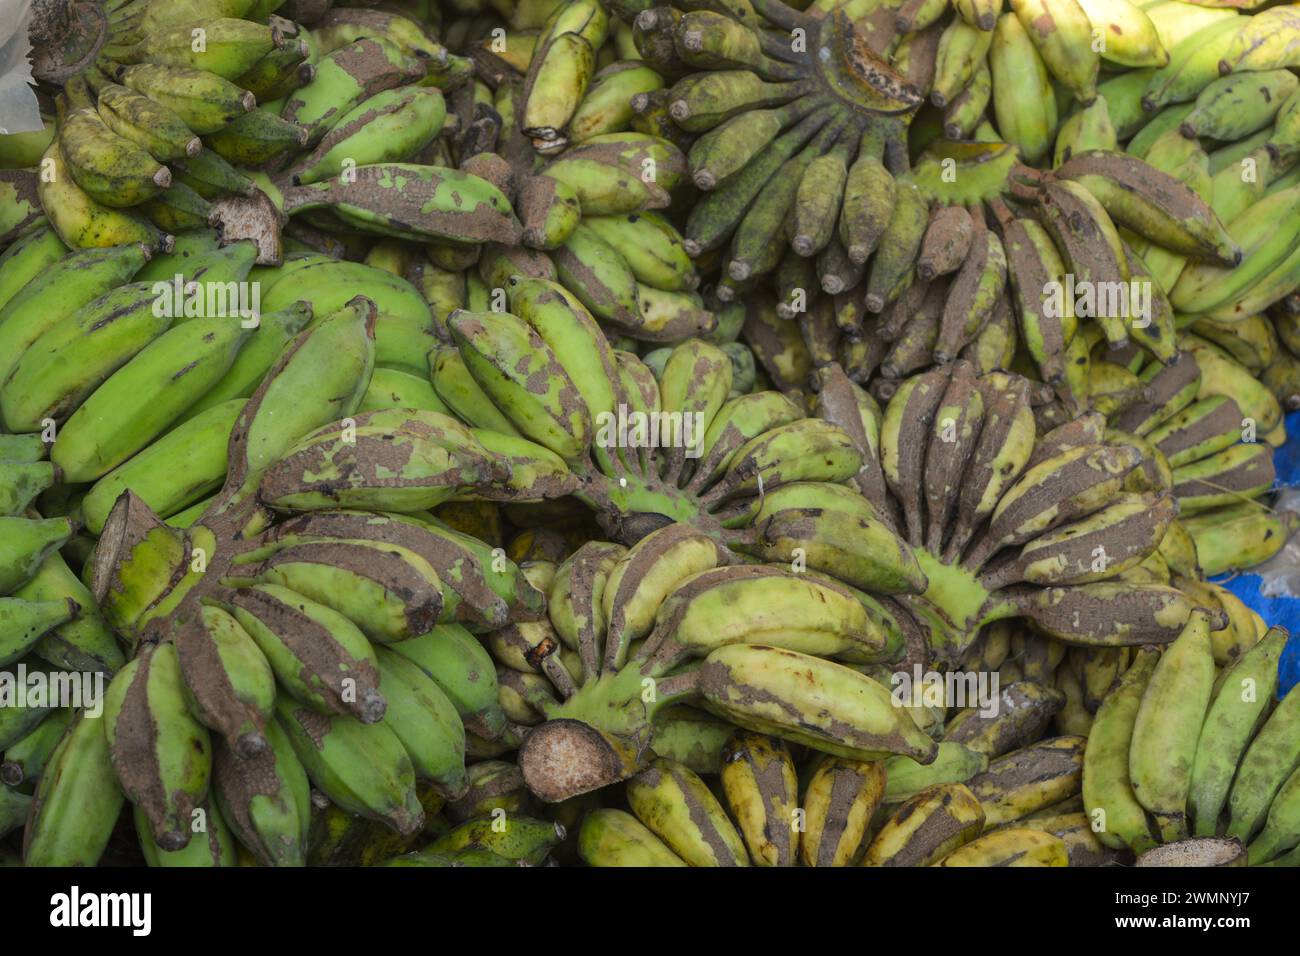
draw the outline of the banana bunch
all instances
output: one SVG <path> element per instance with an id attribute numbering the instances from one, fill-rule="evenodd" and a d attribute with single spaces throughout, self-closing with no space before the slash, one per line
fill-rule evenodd
<path id="1" fill-rule="evenodd" d="M 928 764 L 936 754 L 935 744 L 892 699 L 889 688 L 857 667 L 899 659 L 904 641 L 876 600 L 823 575 L 798 573 L 779 565 L 743 563 L 711 537 L 685 524 L 671 524 L 651 533 L 629 548 L 609 541 L 589 541 L 558 564 L 542 560 L 524 563 L 524 575 L 549 593 L 547 618 L 514 624 L 483 639 L 497 663 L 502 706 L 510 720 L 523 728 L 518 764 L 529 790 L 546 803 L 557 803 L 643 772 L 653 754 L 676 757 L 684 774 L 690 774 L 701 750 L 717 765 L 716 724 L 698 712 L 705 709 L 733 725 L 771 734 L 824 752 L 867 761 L 901 753 Z"/>
<path id="2" fill-rule="evenodd" d="M 228 865 L 238 845 L 263 865 L 301 865 L 307 857 L 312 784 L 340 808 L 409 835 L 420 830 L 425 812 L 417 780 L 437 794 L 459 797 L 466 788 L 465 727 L 489 739 L 505 730 L 489 659 L 472 634 L 541 614 L 543 599 L 505 556 L 437 521 L 427 510 L 455 493 L 506 479 L 508 467 L 456 421 L 433 411 L 388 408 L 358 414 L 374 363 L 376 305 L 359 297 L 292 336 L 227 428 L 229 468 L 221 491 L 181 528 L 166 524 L 133 492 L 137 475 L 113 501 L 89 561 L 89 577 L 104 618 L 136 651 L 108 686 L 102 718 L 85 715 L 74 726 L 94 726 L 99 746 L 68 748 L 66 759 L 89 762 L 90 770 L 42 775 L 26 832 L 28 862 L 89 861 L 104 845 L 123 797 L 133 805 L 145 858 L 159 865 Z M 111 781 L 94 814 L 82 810 L 107 775 Z"/>
<path id="3" fill-rule="evenodd" d="M 1141 853 L 1160 844 L 1224 835 L 1246 846 L 1249 864 L 1293 865 L 1300 834 L 1296 819 L 1296 756 L 1295 711 L 1300 698 L 1293 690 L 1277 702 L 1278 662 L 1288 635 L 1284 629 L 1272 628 L 1248 651 L 1217 673 L 1209 613 L 1197 608 L 1176 640 L 1162 650 L 1142 649 L 1097 712 L 1083 764 L 1083 799 L 1098 838 L 1109 847 Z"/>
<path id="4" fill-rule="evenodd" d="M 718 785 L 711 787 L 681 762 L 659 756 L 625 785 L 627 811 L 606 807 L 591 810 L 583 820 L 578 837 L 578 857 L 589 866 L 607 866 L 1095 866 L 1118 858 L 1094 835 L 1079 805 L 1084 754 L 1084 738 L 1066 735 L 1044 739 L 991 760 L 954 743 L 929 766 L 902 755 L 875 761 L 804 752 L 779 739 L 741 728 L 725 743 Z M 905 797 L 900 787 L 920 787 Z"/>
<path id="5" fill-rule="evenodd" d="M 411 159 L 439 133 L 444 113 L 443 93 L 465 82 L 472 68 L 468 60 L 451 54 L 422 24 L 398 13 L 364 9 L 327 10 L 310 29 L 249 0 L 172 4 L 160 1 L 126 3 L 108 13 L 108 35 L 95 63 L 68 80 L 58 98 L 58 130 L 41 159 L 40 203 L 64 240 L 75 248 L 144 241 L 166 250 L 172 234 L 208 225 L 218 200 L 254 197 L 259 185 L 248 175 L 257 169 L 279 170 L 308 184 L 336 175 L 345 157 L 350 167 Z M 359 204 L 374 213 L 384 194 Z M 279 252 L 271 246 L 262 261 L 276 261 Z"/>
<path id="6" fill-rule="evenodd" d="M 1210 341 L 1187 331 L 1178 337 L 1182 350 L 1170 366 L 1151 363 L 1134 372 L 1113 363 L 1094 363 L 1091 370 L 1108 369 L 1112 377 L 1107 396 L 1124 396 L 1124 407 L 1112 410 L 1108 425 L 1117 436 L 1130 436 L 1145 444 L 1179 503 L 1181 526 L 1193 537 L 1201 570 L 1210 575 L 1260 564 L 1281 549 L 1295 523 L 1291 514 L 1275 512 L 1259 499 L 1273 489 L 1275 475 L 1270 435 L 1285 436 L 1281 406 L 1272 392 L 1250 371 Z M 1235 336 L 1226 340 L 1240 347 L 1245 340 Z"/>

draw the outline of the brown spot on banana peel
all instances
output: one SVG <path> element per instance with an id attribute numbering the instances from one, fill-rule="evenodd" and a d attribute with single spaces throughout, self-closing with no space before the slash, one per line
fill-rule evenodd
<path id="1" fill-rule="evenodd" d="M 268 468 L 259 487 L 259 498 L 271 506 L 295 496 L 311 493 L 338 500 L 343 491 L 361 489 L 382 489 L 442 488 L 477 483 L 472 477 L 478 470 L 452 453 L 427 445 L 422 449 L 407 436 L 407 441 L 400 441 L 397 432 L 383 435 L 357 435 L 354 443 L 326 442 L 292 453 Z M 412 477 L 406 476 L 409 469 L 421 470 L 422 451 L 429 455 L 447 457 L 446 467 L 438 473 Z"/>
<path id="2" fill-rule="evenodd" d="M 357 167 L 348 183 L 335 178 L 308 186 L 286 186 L 282 188 L 284 212 L 289 214 L 335 204 L 355 205 L 390 223 L 404 235 L 414 239 L 442 238 L 446 241 L 471 243 L 494 242 L 510 245 L 520 242 L 522 228 L 510 209 L 497 209 L 483 201 L 469 209 L 460 191 L 452 190 L 454 209 L 438 208 L 447 205 L 436 196 L 442 181 L 437 174 L 429 174 L 429 182 L 415 176 L 404 176 L 401 186 L 386 183 L 400 164 L 378 164 Z"/>
<path id="3" fill-rule="evenodd" d="M 1074 447 L 1090 444 L 1100 444 L 1107 426 L 1106 418 L 1094 412 L 1088 412 L 1063 424 L 1041 436 L 1031 454 L 1025 470 L 1033 467 Z"/>
<path id="4" fill-rule="evenodd" d="M 974 751 L 995 758 L 1036 740 L 1050 721 L 1065 705 L 1065 695 L 1058 690 L 1030 681 L 1018 681 L 1001 690 L 996 714 L 986 715 L 978 708 L 967 708 L 951 718 L 945 730 L 944 739 L 961 744 Z"/>
<path id="5" fill-rule="evenodd" d="M 795 866 L 796 840 L 790 809 L 797 806 L 797 794 L 787 778 L 787 768 L 792 778 L 793 770 L 785 741 L 742 730 L 732 735 L 722 750 L 721 761 L 722 766 L 744 760 L 749 769 L 762 800 L 765 824 L 763 835 L 766 842 L 776 853 L 775 866 Z M 755 744 L 761 744 L 760 751 L 756 753 L 753 748 Z M 761 751 L 770 747 L 771 754 Z"/>
<path id="6" fill-rule="evenodd" d="M 1132 646 L 1170 643 L 1179 635 L 1191 611 L 1191 603 L 1179 589 L 1158 585 L 1135 586 L 1118 582 L 1102 582 L 1097 584 L 1067 587 L 1015 587 L 1002 593 L 1016 605 L 1019 614 L 1029 619 L 1037 628 L 1057 639 L 1081 646 Z"/>
<path id="7" fill-rule="evenodd" d="M 197 704 L 205 725 L 215 729 L 228 746 L 242 758 L 252 758 L 267 748 L 267 740 L 262 736 L 263 724 L 261 715 L 240 700 L 222 663 L 219 651 L 198 614 L 177 614 L 168 625 L 184 682 Z M 243 732 L 250 722 L 256 729 L 252 732 Z"/>
<path id="8" fill-rule="evenodd" d="M 334 640 L 328 629 L 304 613 L 262 591 L 241 589 L 231 597 L 229 603 L 257 618 L 286 646 L 301 665 L 300 678 L 322 698 L 324 706 L 333 714 L 350 714 L 364 723 L 374 723 L 382 719 L 387 704 L 379 690 L 379 672 L 367 661 L 355 659 Z M 345 685 L 349 679 L 355 684 L 355 689 Z"/>
<path id="9" fill-rule="evenodd" d="M 1112 419 L 1111 426 L 1119 431 L 1128 432 L 1142 436 L 1149 432 L 1157 422 L 1180 410 L 1195 398 L 1195 393 L 1190 391 L 1188 400 L 1174 404 L 1174 399 L 1200 380 L 1200 369 L 1188 353 L 1179 352 L 1173 361 L 1162 368 L 1147 383 L 1151 390 L 1149 400 L 1130 407 Z"/>
<path id="10" fill-rule="evenodd" d="M 288 846 L 267 846 L 260 841 L 251 810 L 252 801 L 258 797 L 275 797 L 280 794 L 281 782 L 276 770 L 276 754 L 270 747 L 251 757 L 240 757 L 220 738 L 214 741 L 214 764 L 213 785 L 220 794 L 222 810 L 229 824 L 242 844 L 249 849 L 260 862 L 267 866 L 286 865 L 288 861 L 296 861 L 299 866 L 305 848 Z"/>
<path id="11" fill-rule="evenodd" d="M 1240 433 L 1243 414 L 1234 399 L 1229 398 L 1217 407 L 1205 414 L 1190 418 L 1184 426 L 1176 427 L 1161 436 L 1155 447 L 1172 463 L 1183 453 L 1191 451 L 1216 436 Z M 1173 424 L 1168 419 L 1164 424 Z"/>

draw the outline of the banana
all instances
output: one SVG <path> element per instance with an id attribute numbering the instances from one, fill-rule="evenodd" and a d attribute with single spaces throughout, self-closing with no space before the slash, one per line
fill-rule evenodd
<path id="1" fill-rule="evenodd" d="M 1127 0 L 1080 0 L 1080 4 L 1089 19 L 1095 37 L 1100 33 L 1101 57 L 1108 62 L 1135 68 L 1159 68 L 1168 64 L 1170 57 L 1157 26 L 1143 9 Z"/>
<path id="2" fill-rule="evenodd" d="M 1195 836 L 1214 836 L 1218 831 L 1220 813 L 1227 801 L 1234 774 L 1251 738 L 1267 715 L 1278 684 L 1278 661 L 1286 640 L 1285 632 L 1274 628 L 1262 641 L 1244 655 L 1223 676 L 1216 687 L 1195 752 L 1187 801 Z"/>
<path id="3" fill-rule="evenodd" d="M 882 763 L 886 781 L 882 802 L 889 806 L 914 797 L 921 792 L 942 784 L 965 783 L 988 768 L 989 760 L 987 755 L 950 740 L 939 741 L 937 758 L 931 765 L 922 765 L 908 757 L 898 756 L 888 758 Z"/>
<path id="4" fill-rule="evenodd" d="M 521 319 L 508 313 L 479 314 L 460 311 L 448 319 L 448 324 L 466 366 L 476 382 L 508 416 L 522 434 L 568 460 L 576 460 L 586 447 L 592 423 L 585 409 L 568 397 L 576 394 L 576 388 L 553 350 Z"/>
<path id="5" fill-rule="evenodd" d="M 1070 864 L 1069 849 L 1059 837 L 1043 831 L 1021 827 L 1011 827 L 992 832 L 963 845 L 934 865 L 941 866 L 980 867 L 999 866 L 1022 867 L 1064 867 Z"/>
<path id="6" fill-rule="evenodd" d="M 0 595 L 7 595 L 15 592 L 34 577 L 45 560 L 64 545 L 75 531 L 75 523 L 67 517 L 45 519 L 20 517 L 0 517 L 0 527 L 4 532 L 0 545 Z"/>
<path id="7" fill-rule="evenodd" d="M 7 746 L 0 767 L 0 782 L 10 788 L 20 788 L 12 792 L 26 793 L 34 790 L 53 754 L 60 743 L 76 714 L 71 708 L 60 708 L 46 718 L 25 736 Z M 27 817 L 26 806 L 22 812 L 23 820 Z"/>
<path id="8" fill-rule="evenodd" d="M 420 555 L 391 543 L 381 549 L 362 541 L 328 539 L 287 545 L 247 572 L 258 580 L 289 588 L 350 618 L 375 642 L 386 643 L 417 637 L 439 623 L 450 623 L 455 602 L 443 599 L 443 586 L 435 571 Z"/>
<path id="9" fill-rule="evenodd" d="M 120 645 L 98 609 L 95 597 L 71 570 L 60 553 L 51 553 L 36 568 L 28 581 L 12 593 L 14 597 L 29 601 L 72 600 L 80 609 L 78 615 L 68 622 L 44 634 L 34 647 L 34 655 L 58 667 L 69 670 L 111 674 L 122 666 L 124 659 Z"/>
<path id="10" fill-rule="evenodd" d="M 57 235 L 71 249 L 101 248 L 138 243 L 150 250 L 169 247 L 171 239 L 134 211 L 109 207 L 96 201 L 75 183 L 60 142 L 57 137 L 42 156 L 42 168 L 45 172 L 39 179 L 37 187 L 40 203 Z"/>
<path id="11" fill-rule="evenodd" d="M 642 324 L 641 309 L 636 276 L 628 262 L 598 231 L 579 224 L 552 253 L 559 281 L 574 294 L 593 315 L 629 332 L 635 332 Z"/>
<path id="12" fill-rule="evenodd" d="M 724 561 L 724 553 L 712 539 L 684 525 L 673 524 L 647 535 L 617 561 L 608 574 L 601 597 L 601 610 L 606 626 L 605 667 L 611 669 L 622 667 L 632 642 L 648 636 L 655 624 L 657 611 L 666 598 L 693 574 L 708 571 Z"/>
<path id="13" fill-rule="evenodd" d="M 236 85 L 253 93 L 261 105 L 275 104 L 284 100 L 296 90 L 312 81 L 317 73 L 313 58 L 318 58 L 319 52 L 306 37 L 315 38 L 315 34 L 304 34 L 294 37 L 286 37 L 282 45 L 270 51 L 256 61 L 243 73 L 234 79 Z"/>
<path id="14" fill-rule="evenodd" d="M 124 801 L 110 758 L 109 744 L 101 718 L 78 715 L 51 755 L 38 783 L 23 836 L 23 863 L 29 866 L 92 866 L 97 863 L 110 839 Z"/>
<path id="15" fill-rule="evenodd" d="M 1058 121 L 1055 97 L 1052 92 L 1048 68 L 1030 33 L 1015 13 L 1007 12 L 999 17 L 989 55 L 994 112 L 998 128 L 1007 141 L 1019 147 L 1027 162 L 1036 162 L 1049 154 Z"/>
<path id="16" fill-rule="evenodd" d="M 643 212 L 617 216 L 584 218 L 583 225 L 609 244 L 620 250 L 637 281 L 652 288 L 669 291 L 693 291 L 701 281 L 692 260 L 686 254 L 681 236 L 670 222 L 657 213 Z"/>
<path id="17" fill-rule="evenodd" d="M 418 832 L 423 825 L 425 815 L 416 790 L 414 768 L 400 741 L 390 728 L 382 723 L 364 724 L 347 715 L 327 716 L 280 697 L 276 705 L 277 721 L 311 781 L 344 810 L 385 824 L 399 834 L 410 835 Z"/>
<path id="18" fill-rule="evenodd" d="M 15 240 L 0 256 L 0 315 L 6 314 L 3 310 L 16 296 L 25 291 L 31 283 L 50 269 L 68 253 L 68 249 L 52 228 L 47 225 L 31 231 Z"/>
<path id="19" fill-rule="evenodd" d="M 148 152 L 156 161 L 163 162 L 194 156 L 202 149 L 202 142 L 175 112 L 145 95 L 120 84 L 105 81 L 96 85 L 96 107 L 100 117 L 111 131 Z"/>
<path id="20" fill-rule="evenodd" d="M 1019 747 L 1025 746 L 1037 739 L 1064 702 L 1063 696 L 1053 688 L 1028 680 L 1017 680 L 1000 689 L 996 708 L 969 707 L 955 714 L 947 723 L 944 734 L 945 742 L 959 744 L 967 749 L 990 759 L 995 759 Z"/>
<path id="21" fill-rule="evenodd" d="M 381 683 L 388 705 L 385 722 L 402 743 L 410 758 L 418 778 L 430 781 L 439 792 L 450 798 L 461 797 L 469 785 L 465 767 L 465 742 L 464 729 L 454 704 L 421 668 L 405 657 L 385 648 L 378 648 L 376 652 L 379 663 Z"/>
<path id="22" fill-rule="evenodd" d="M 1228 799 L 1227 810 L 1230 818 L 1225 835 L 1248 843 L 1266 823 L 1268 809 L 1300 760 L 1296 744 L 1295 727 L 1300 695 L 1292 689 L 1274 708 L 1252 740 L 1241 759 Z"/>
<path id="23" fill-rule="evenodd" d="M 688 866 L 685 862 L 634 816 L 624 811 L 610 808 L 599 808 L 585 816 L 578 837 L 579 857 L 590 866 L 603 867 Z"/>
<path id="24" fill-rule="evenodd" d="M 798 798 L 795 768 L 785 744 L 779 740 L 739 729 L 731 737 L 722 751 L 721 783 L 725 800 L 748 849 L 750 859 L 755 866 L 794 866 L 798 857 L 802 828 L 797 826 Z"/>
<path id="25" fill-rule="evenodd" d="M 881 826 L 868 847 L 862 861 L 862 866 L 925 866 L 932 865 L 979 836 L 984 826 L 984 808 L 972 792 L 961 783 L 948 783 L 929 788 L 904 801 Z"/>
<path id="26" fill-rule="evenodd" d="M 888 225 L 879 235 L 867 280 L 867 291 L 863 302 L 869 312 L 879 313 L 889 304 L 898 300 L 912 279 L 914 260 L 923 240 L 928 221 L 925 200 L 915 183 L 905 180 L 896 180 Z M 866 244 L 858 242 L 857 249 L 866 248 Z M 851 244 L 846 247 L 852 252 L 855 247 Z"/>
<path id="27" fill-rule="evenodd" d="M 520 865 L 541 865 L 550 853 L 567 835 L 564 826 L 550 820 L 539 819 L 520 814 L 501 815 L 495 814 L 471 819 L 453 828 L 429 845 L 429 850 L 446 852 L 487 851 Z"/>
<path id="28" fill-rule="evenodd" d="M 984 811 L 985 827 L 990 828 L 1018 821 L 1023 817 L 1079 794 L 1081 785 L 1086 738 L 1078 736 L 1061 736 L 1046 739 L 991 761 L 987 770 L 966 782 L 966 786 L 979 801 Z"/>
<path id="29" fill-rule="evenodd" d="M 309 129 L 309 144 L 314 146 L 354 107 L 367 97 L 417 80 L 424 71 L 423 65 L 383 37 L 362 37 L 322 56 L 315 64 L 316 72 L 312 81 L 288 94 L 281 112 L 282 118 Z"/>
<path id="30" fill-rule="evenodd" d="M 1296 846 L 1300 841 L 1300 823 L 1297 819 L 1297 794 L 1300 790 L 1300 773 L 1293 772 L 1279 790 L 1271 803 L 1264 827 L 1250 843 L 1248 849 L 1248 865 L 1257 865 L 1274 858 Z"/>
<path id="31" fill-rule="evenodd" d="M 1055 180 L 1045 185 L 1040 203 L 1046 227 L 1060 249 L 1077 283 L 1081 281 L 1093 283 L 1095 288 L 1116 288 L 1115 284 L 1096 287 L 1096 283 L 1126 283 L 1129 278 L 1126 254 L 1114 223 L 1105 208 L 1088 189 L 1071 180 Z M 1102 326 L 1111 345 L 1118 348 L 1126 343 L 1128 335 L 1126 315 L 1107 315 L 1105 307 L 1095 317 Z"/>
<path id="32" fill-rule="evenodd" d="M 1154 817 L 1155 827 L 1164 843 L 1185 837 L 1188 829 L 1186 807 L 1197 740 L 1210 702 L 1214 673 L 1209 641 L 1209 615 L 1200 609 L 1193 611 L 1183 631 L 1162 655 L 1151 676 L 1134 721 L 1129 756 L 1130 777 L 1135 797 Z"/>
<path id="33" fill-rule="evenodd" d="M 153 840 L 144 811 L 136 806 L 133 815 L 141 852 L 149 867 L 220 867 L 237 865 L 238 850 L 233 834 L 215 805 L 209 801 L 197 808 L 192 828 L 194 835 L 184 849 L 171 851 L 162 849 Z"/>
<path id="34" fill-rule="evenodd" d="M 885 636 L 853 594 L 829 584 L 765 566 L 725 566 L 692 575 L 674 589 L 658 608 L 656 626 L 670 642 L 703 657 L 715 648 L 732 643 L 762 643 L 821 656 L 834 656 L 852 651 L 861 654 L 885 654 L 888 650 Z"/>
<path id="35" fill-rule="evenodd" d="M 1229 141 L 1238 140 L 1270 125 L 1281 106 L 1300 86 L 1300 79 L 1287 69 L 1224 76 L 1206 86 L 1197 97 L 1194 110 L 1180 123 L 1180 131 L 1187 137 L 1203 137 Z"/>
<path id="36" fill-rule="evenodd" d="M 342 116 L 311 152 L 296 163 L 291 171 L 294 183 L 298 185 L 315 183 L 338 175 L 349 163 L 358 166 L 374 163 L 404 162 L 417 155 L 442 129 L 446 108 L 442 94 L 438 89 L 419 87 L 404 87 L 378 93 L 364 100 Z"/>
<path id="37" fill-rule="evenodd" d="M 1183 520 L 1183 525 L 1195 542 L 1198 556 L 1204 573 L 1211 576 L 1232 570 L 1247 568 L 1266 561 L 1282 549 L 1290 536 L 1300 525 L 1300 517 L 1289 511 L 1275 512 L 1255 502 L 1244 502 L 1194 515 Z"/>
<path id="38" fill-rule="evenodd" d="M 1176 178 L 1136 159 L 1113 152 L 1094 150 L 1076 154 L 1056 171 L 1056 175 L 1078 182 L 1094 195 L 1115 223 L 1134 230 L 1160 246 L 1200 259 L 1216 260 L 1228 266 L 1237 262 L 1240 253 L 1212 208 L 1191 189 Z"/>
<path id="39" fill-rule="evenodd" d="M 286 186 L 281 190 L 286 214 L 293 215 L 327 210 L 348 229 L 423 242 L 432 240 L 459 245 L 489 241 L 512 245 L 520 241 L 523 228 L 514 215 L 508 199 L 495 184 L 474 174 L 444 167 L 402 163 L 374 163 L 348 168 L 336 177 L 301 186 Z"/>
<path id="40" fill-rule="evenodd" d="M 465 629 L 457 625 L 442 625 L 419 637 L 393 645 L 392 650 L 416 664 L 432 679 L 456 707 L 467 730 L 487 739 L 497 739 L 505 729 L 506 719 L 498 700 L 497 681 L 491 659 L 481 644 Z"/>
<path id="41" fill-rule="evenodd" d="M 93 109 L 72 111 L 64 120 L 60 132 L 60 140 L 68 169 L 77 185 L 94 200 L 110 207 L 132 206 L 155 197 L 171 185 L 171 173 L 145 150 L 113 132 Z"/>
<path id="42" fill-rule="evenodd" d="M 937 755 L 935 742 L 920 732 L 909 716 L 895 707 L 889 691 L 875 681 L 841 665 L 788 650 L 760 645 L 734 644 L 711 651 L 698 672 L 698 687 L 708 705 L 735 723 L 760 732 L 766 732 L 840 756 L 870 760 L 899 752 L 927 764 Z"/>
<path id="43" fill-rule="evenodd" d="M 1257 497 L 1272 488 L 1274 482 L 1273 449 L 1265 443 L 1250 443 L 1232 446 L 1200 461 L 1174 469 L 1174 493 L 1178 497 L 1180 510 L 1189 515 L 1215 506 L 1233 504 L 1246 498 Z"/>
<path id="44" fill-rule="evenodd" d="M 215 132 L 256 106 L 255 96 L 226 79 L 206 70 L 149 63 L 118 66 L 113 77 L 119 84 L 146 96 L 178 116 L 189 129 L 200 136 Z"/>
<path id="45" fill-rule="evenodd" d="M 970 25 L 959 17 L 952 20 L 941 35 L 936 56 L 935 78 L 930 94 L 931 103 L 940 108 L 948 106 L 958 94 L 970 84 L 985 59 L 993 39 L 992 31 L 986 31 Z"/>
<path id="46" fill-rule="evenodd" d="M 230 612 L 259 647 L 282 685 L 297 699 L 327 714 L 352 714 L 369 725 L 383 719 L 386 700 L 378 689 L 379 677 L 374 650 L 356 625 L 335 610 L 307 599 L 280 585 L 264 584 L 236 591 L 228 600 Z"/>
<path id="47" fill-rule="evenodd" d="M 156 292 L 146 283 L 131 283 L 108 292 L 47 330 L 29 346 L 0 389 L 0 406 L 7 426 L 16 431 L 40 431 L 45 419 L 64 419 L 107 378 L 165 330 L 172 320 L 155 314 Z"/>
<path id="48" fill-rule="evenodd" d="M 1118 579 L 1066 588 L 1045 588 L 1019 594 L 1014 598 L 1019 612 L 1032 621 L 1036 629 L 1072 644 L 1090 646 L 1134 646 L 1142 644 L 1166 644 L 1177 637 L 1191 612 L 1191 601 L 1178 589 L 1159 584 L 1133 584 Z"/>
<path id="49" fill-rule="evenodd" d="M 1170 61 L 1150 76 L 1143 97 L 1143 106 L 1149 112 L 1170 105 L 1194 100 L 1201 91 L 1219 77 L 1219 62 L 1232 45 L 1247 19 L 1234 14 L 1207 22 L 1170 49 Z"/>
<path id="50" fill-rule="evenodd" d="M 44 601 L 28 601 L 13 597 L 0 599 L 0 666 L 11 664 L 23 658 L 45 633 L 73 619 L 78 615 L 80 608 L 72 599 Z"/>
<path id="51" fill-rule="evenodd" d="M 1062 526 L 1027 543 L 1016 560 L 984 574 L 981 578 L 985 585 L 996 587 L 1021 580 L 1042 585 L 1083 584 L 1098 581 L 1137 565 L 1156 549 L 1177 510 L 1177 500 L 1166 494 L 1150 492 L 1143 494 L 1120 495 L 1109 505 L 1081 520 Z"/>
<path id="52" fill-rule="evenodd" d="M 1265 434 L 1281 423 L 1281 408 L 1275 396 L 1259 381 L 1257 376 L 1234 361 L 1218 347 L 1191 333 L 1185 331 L 1180 337 L 1180 347 L 1190 353 L 1200 370 L 1201 375 L 1197 398 L 1202 399 L 1212 395 L 1224 395 L 1234 400 L 1244 415 L 1238 427 L 1245 428 L 1253 424 L 1258 433 Z"/>
<path id="53" fill-rule="evenodd" d="M 1247 18 L 1220 60 L 1218 66 L 1221 73 L 1261 72 L 1295 65 L 1294 34 L 1300 23 L 1300 18 L 1291 6 L 1283 6 L 1261 12 Z"/>
<path id="54" fill-rule="evenodd" d="M 226 374 L 185 411 L 181 424 L 189 422 L 208 410 L 250 397 L 286 346 L 305 328 L 312 318 L 311 308 L 306 301 L 299 301 L 286 308 L 257 316 L 257 325 L 245 340 Z M 381 370 L 388 376 L 401 374 L 390 370 Z"/>
<path id="55" fill-rule="evenodd" d="M 175 646 L 160 644 L 145 649 L 118 673 L 107 690 L 104 703 L 105 730 L 112 764 L 123 792 L 146 817 L 153 839 L 161 850 L 177 851 L 190 844 L 192 812 L 201 805 L 208 792 L 212 759 L 209 732 L 191 716 L 185 702 L 184 687 Z"/>
<path id="56" fill-rule="evenodd" d="M 856 860 L 872 818 L 885 793 L 886 771 L 884 763 L 868 763 L 827 756 L 819 760 L 805 789 L 803 800 L 807 828 L 800 841 L 800 858 L 806 866 L 849 866 Z"/>
<path id="57" fill-rule="evenodd" d="M 1240 298 L 1287 260 L 1296 247 L 1297 237 L 1286 230 L 1269 227 L 1294 215 L 1300 200 L 1300 189 L 1291 188 L 1267 196 L 1227 224 L 1228 234 L 1243 252 L 1239 266 L 1227 267 L 1206 263 L 1192 263 L 1182 274 L 1170 292 L 1170 300 L 1179 311 L 1207 312 Z"/>
<path id="58" fill-rule="evenodd" d="M 1077 0 L 1014 0 L 1011 6 L 1023 29 L 1054 77 L 1067 88 L 1086 106 L 1095 98 L 1100 59 L 1092 41 L 1094 27 L 1083 7 Z"/>
<path id="59" fill-rule="evenodd" d="M 404 512 L 431 508 L 452 496 L 460 488 L 506 478 L 505 467 L 455 420 L 437 414 L 400 409 L 370 413 L 357 419 L 350 418 L 307 435 L 265 471 L 258 490 L 261 501 L 278 510 L 314 510 L 355 507 Z"/>
<path id="60" fill-rule="evenodd" d="M 159 336 L 98 387 L 65 422 L 51 453 L 51 460 L 62 469 L 67 480 L 76 482 L 95 481 L 119 465 L 162 433 L 193 401 L 223 377 L 250 331 L 226 317 L 188 321 Z"/>
<path id="61" fill-rule="evenodd" d="M 230 468 L 241 478 L 257 474 L 279 458 L 295 441 L 312 429 L 352 414 L 361 400 L 374 361 L 375 307 L 371 301 L 358 296 L 347 306 L 301 332 L 286 347 L 238 417 L 229 448 Z"/>
<path id="62" fill-rule="evenodd" d="M 634 814 L 680 858 L 692 866 L 749 866 L 749 861 L 744 842 L 717 799 L 702 780 L 691 769 L 661 757 L 627 783 L 628 803 Z"/>

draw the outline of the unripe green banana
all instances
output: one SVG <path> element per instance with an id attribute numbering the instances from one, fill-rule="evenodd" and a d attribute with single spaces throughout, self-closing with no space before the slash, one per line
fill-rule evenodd
<path id="1" fill-rule="evenodd" d="M 184 698 L 184 687 L 174 645 L 161 644 L 145 649 L 115 676 L 106 693 L 104 704 L 105 729 L 111 761 L 123 791 L 146 816 L 155 842 L 162 850 L 181 850 L 190 842 L 192 814 L 207 796 L 211 770 L 211 745 L 208 731 L 191 716 Z"/>
<path id="2" fill-rule="evenodd" d="M 401 835 L 417 833 L 424 823 L 424 812 L 416 791 L 414 769 L 397 736 L 383 723 L 364 724 L 347 715 L 328 717 L 282 697 L 276 703 L 277 720 L 311 780 L 335 803 L 349 812 L 382 822 Z"/>
<path id="3" fill-rule="evenodd" d="M 1209 639 L 1209 613 L 1199 609 L 1194 610 L 1182 633 L 1163 653 L 1147 685 L 1133 727 L 1129 764 L 1134 796 L 1155 818 L 1155 825 L 1164 843 L 1183 838 L 1187 832 L 1186 807 L 1197 741 L 1210 700 L 1214 671 Z"/>
<path id="4" fill-rule="evenodd" d="M 124 801 L 110 758 L 109 746 L 101 718 L 78 715 L 52 754 L 38 784 L 23 838 L 23 861 L 28 866 L 92 866 L 97 863 L 109 841 Z"/>

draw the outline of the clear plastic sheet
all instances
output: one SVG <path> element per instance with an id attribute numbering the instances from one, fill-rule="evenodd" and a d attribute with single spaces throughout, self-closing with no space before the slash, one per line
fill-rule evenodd
<path id="1" fill-rule="evenodd" d="M 31 17 L 31 0 L 0 0 L 0 134 L 27 132 L 42 129 L 42 123 L 37 100 L 31 84 L 30 48 L 28 33 Z"/>

